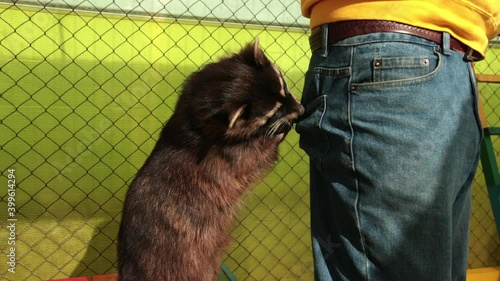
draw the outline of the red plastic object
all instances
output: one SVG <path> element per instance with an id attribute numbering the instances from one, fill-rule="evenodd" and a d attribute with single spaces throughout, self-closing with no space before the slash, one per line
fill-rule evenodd
<path id="1" fill-rule="evenodd" d="M 62 279 L 52 280 L 46 280 L 49 281 L 118 281 L 118 279 L 117 274 L 105 274 L 103 275 L 98 275 L 86 277 L 75 277 Z"/>

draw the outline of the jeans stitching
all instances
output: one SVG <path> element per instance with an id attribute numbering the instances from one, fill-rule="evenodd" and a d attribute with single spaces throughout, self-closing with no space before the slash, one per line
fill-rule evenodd
<path id="1" fill-rule="evenodd" d="M 318 127 L 321 132 L 323 137 L 326 141 L 326 147 L 324 153 L 320 156 L 318 160 L 318 164 L 320 168 L 320 170 L 323 170 L 323 159 L 330 149 L 330 143 L 329 139 L 327 135 L 322 128 L 322 124 L 327 110 L 327 96 L 323 95 L 321 99 L 323 101 L 322 105 L 323 107 L 323 111 L 320 118 L 318 122 Z"/>
<path id="2" fill-rule="evenodd" d="M 436 43 L 422 38 L 416 37 L 412 38 L 404 39 L 376 39 L 359 42 L 345 42 L 341 41 L 334 44 L 331 46 L 346 47 L 354 47 L 364 45 L 369 45 L 377 43 L 408 43 L 431 47 L 440 46 Z M 414 36 L 412 35 L 407 35 L 410 36 Z"/>
<path id="3" fill-rule="evenodd" d="M 354 178 L 356 191 L 356 197 L 354 207 L 357 222 L 357 226 L 360 237 L 360 241 L 365 260 L 365 270 L 366 280 L 370 281 L 369 268 L 369 263 L 366 251 L 365 241 L 361 225 L 361 221 L 359 211 L 359 198 L 360 194 L 359 189 L 359 184 L 355 166 L 353 145 L 355 132 L 352 123 L 352 119 L 351 113 L 352 115 L 351 106 L 352 108 L 351 99 L 352 93 L 350 90 L 348 93 L 348 101 L 347 110 L 348 108 L 347 118 L 351 133 L 351 137 L 349 143 L 350 154 L 351 160 L 351 167 L 355 176 Z M 351 58 L 350 65 L 352 65 L 352 60 L 353 56 L 354 48 L 351 48 Z M 351 82 L 352 76 L 350 76 L 348 83 L 349 84 L 348 89 L 351 89 Z"/>
<path id="4" fill-rule="evenodd" d="M 475 118 L 480 132 L 479 147 L 480 145 L 482 140 L 484 136 L 483 126 L 482 125 L 479 113 L 479 102 L 480 102 L 479 98 L 479 94 L 476 77 L 474 73 L 473 67 L 471 63 L 469 63 L 468 66 L 468 71 L 469 71 L 472 90 L 473 99 L 474 103 L 474 112 Z"/>

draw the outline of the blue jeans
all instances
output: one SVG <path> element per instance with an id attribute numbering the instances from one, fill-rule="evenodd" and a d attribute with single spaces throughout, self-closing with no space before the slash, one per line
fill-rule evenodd
<path id="1" fill-rule="evenodd" d="M 482 132 L 477 110 L 477 92 L 471 64 L 463 59 L 463 54 L 451 50 L 448 44 L 439 44 L 410 35 L 397 33 L 374 33 L 346 39 L 327 47 L 327 56 L 322 56 L 325 49 L 316 51 L 312 56 L 309 69 L 306 75 L 302 102 L 306 107 L 306 117 L 295 126 L 300 136 L 300 146 L 308 153 L 310 160 L 311 231 L 316 280 L 387 281 L 465 280 L 467 263 L 469 225 L 471 202 L 471 185 L 477 166 Z"/>

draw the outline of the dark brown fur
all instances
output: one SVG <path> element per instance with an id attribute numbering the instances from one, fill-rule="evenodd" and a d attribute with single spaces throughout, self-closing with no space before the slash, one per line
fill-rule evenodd
<path id="1" fill-rule="evenodd" d="M 278 145 L 291 127 L 293 121 L 302 114 L 303 108 L 288 91 L 276 67 L 265 57 L 256 40 L 238 53 L 206 66 L 189 77 L 180 96 L 173 115 L 164 127 L 154 149 L 132 183 L 127 193 L 118 239 L 119 273 L 121 281 L 143 280 L 154 281 L 212 281 L 217 279 L 224 248 L 230 240 L 229 227 L 242 195 L 250 183 L 260 178 L 276 159 Z"/>

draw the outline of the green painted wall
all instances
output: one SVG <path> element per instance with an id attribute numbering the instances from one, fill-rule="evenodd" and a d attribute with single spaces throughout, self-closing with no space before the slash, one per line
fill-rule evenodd
<path id="1" fill-rule="evenodd" d="M 0 5 L 0 167 L 6 187 L 8 169 L 14 168 L 17 182 L 16 197 L 16 274 L 5 276 L 14 280 L 41 280 L 116 272 L 116 240 L 123 200 L 127 186 L 153 147 L 162 125 L 170 116 L 185 78 L 202 65 L 235 51 L 258 36 L 267 54 L 283 71 L 291 91 L 299 97 L 309 57 L 308 37 L 304 30 L 275 28 L 247 25 L 198 23 L 87 13 Z M 280 147 L 281 159 L 262 183 L 256 185 L 248 196 L 232 233 L 234 241 L 228 249 L 225 261 L 240 280 L 312 280 L 312 258 L 310 252 L 309 223 L 308 160 L 298 146 L 298 135 L 293 131 Z M 493 263 L 492 251 L 483 246 L 493 243 L 498 250 L 498 238 L 490 227 L 481 226 L 485 222 L 492 223 L 479 172 L 473 188 L 475 194 L 470 264 L 474 267 Z M 480 85 L 490 125 L 500 123 L 498 111 L 498 86 Z M 485 62 L 477 64 L 477 71 L 485 73 L 498 73 L 500 64 L 498 48 L 492 48 Z M 1 192 L 0 219 L 3 225 L 7 219 L 7 196 Z M 7 264 L 0 257 L 0 272 L 7 272 Z M 9 235 L 8 230 L 4 226 L 0 230 L 0 239 Z M 0 250 L 7 252 L 7 242 L 0 241 Z"/>
<path id="2" fill-rule="evenodd" d="M 185 78 L 202 65 L 237 50 L 257 36 L 269 57 L 282 68 L 292 92 L 300 94 L 303 73 L 307 65 L 308 41 L 304 30 L 275 30 L 233 25 L 214 25 L 189 22 L 157 21 L 65 11 L 51 11 L 0 6 L 0 90 L 1 94 L 0 105 L 0 171 L 7 173 L 8 168 L 14 168 L 17 181 L 16 206 L 16 252 L 17 262 L 15 280 L 39 280 L 116 272 L 116 240 L 123 200 L 127 186 L 153 147 L 162 125 L 170 116 Z M 233 232 L 234 242 L 228 249 L 226 262 L 240 280 L 259 280 L 270 275 L 282 280 L 312 277 L 308 228 L 309 224 L 307 164 L 302 151 L 297 148 L 297 136 L 293 131 L 280 148 L 281 158 L 275 169 L 246 198 L 248 208 L 243 209 Z M 0 272 L 7 272 L 6 262 L 0 262 Z M 0 221 L 6 222 L 6 212 L 0 211 Z M 0 237 L 8 236 L 7 229 L 1 228 Z M 0 210 L 7 210 L 3 203 Z"/>

